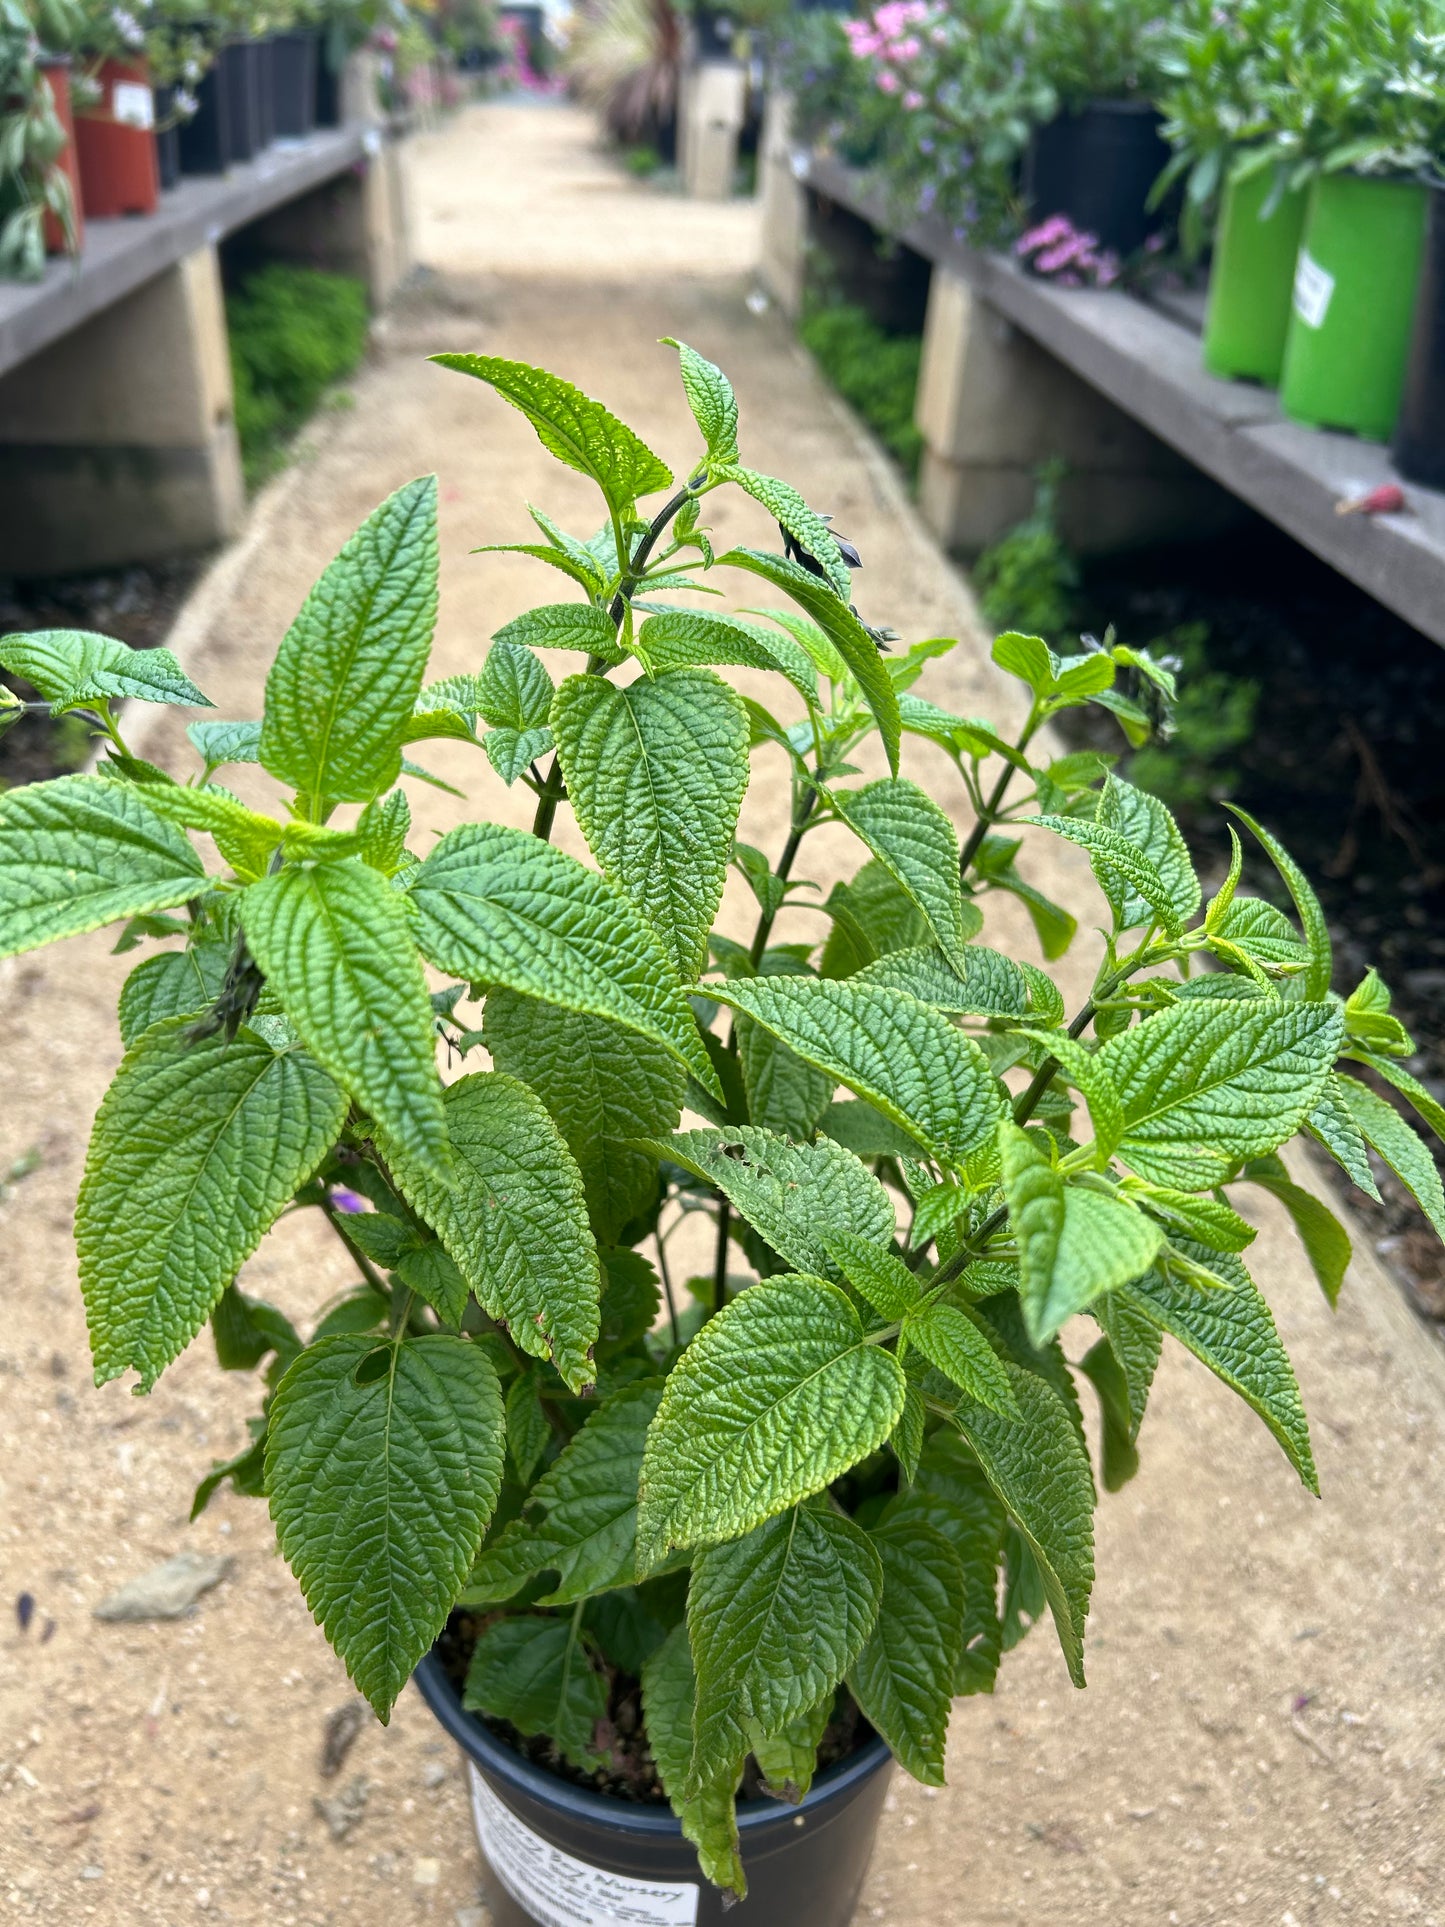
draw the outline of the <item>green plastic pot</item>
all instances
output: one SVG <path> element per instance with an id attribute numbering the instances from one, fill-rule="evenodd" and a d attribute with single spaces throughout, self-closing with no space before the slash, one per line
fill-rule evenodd
<path id="1" fill-rule="evenodd" d="M 1226 186 L 1216 242 L 1203 347 L 1204 365 L 1218 376 L 1253 379 L 1273 388 L 1279 384 L 1285 353 L 1297 259 L 1308 203 L 1307 191 L 1300 189 L 1282 194 L 1266 212 L 1274 185 L 1272 173 L 1265 169 Z"/>
<path id="2" fill-rule="evenodd" d="M 1425 233 L 1428 194 L 1420 183 L 1343 175 L 1321 177 L 1313 186 L 1297 268 L 1281 388 L 1281 404 L 1288 418 L 1310 426 L 1351 431 L 1371 440 L 1387 441 L 1394 428 L 1402 396 Z"/>

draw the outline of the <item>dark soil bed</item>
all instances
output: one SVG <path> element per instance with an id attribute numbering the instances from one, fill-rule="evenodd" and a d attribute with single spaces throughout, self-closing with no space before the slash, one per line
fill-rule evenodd
<path id="1" fill-rule="evenodd" d="M 1394 1007 L 1419 1046 L 1406 1068 L 1445 1100 L 1445 652 L 1271 527 L 1260 523 L 1216 543 L 1122 559 L 1086 572 L 1086 626 L 1100 633 L 1112 621 L 1124 642 L 1183 646 L 1193 673 L 1254 684 L 1253 722 L 1244 740 L 1195 755 L 1183 738 L 1175 747 L 1177 794 L 1154 782 L 1158 765 L 1139 770 L 1141 779 L 1165 790 L 1206 874 L 1221 874 L 1229 852 L 1219 796 L 1237 801 L 1275 832 L 1311 876 L 1329 918 L 1335 941 L 1335 990 L 1348 994 L 1373 962 L 1394 994 Z M 1445 1252 L 1409 1196 L 1376 1160 L 1382 1206 L 1347 1187 L 1380 1252 L 1401 1273 L 1421 1314 L 1445 1322 Z M 1250 854 L 1249 888 L 1278 895 L 1268 863 Z M 1099 746 L 1118 747 L 1118 736 L 1097 712 L 1085 726 Z M 1209 685 L 1222 710 L 1230 687 Z M 1444 1169 L 1445 1152 L 1430 1140 Z"/>
<path id="2" fill-rule="evenodd" d="M 560 1755 L 547 1737 L 525 1737 L 506 1720 L 480 1715 L 491 1732 L 525 1758 L 569 1783 L 634 1803 L 667 1805 L 667 1799 L 643 1731 L 640 1681 L 620 1668 L 604 1663 L 609 1688 L 607 1712 L 596 1733 L 597 1750 L 610 1754 L 612 1767 L 588 1774 Z M 496 1614 L 471 1613 L 461 1609 L 453 1612 L 437 1644 L 436 1656 L 460 1696 L 477 1639 Z M 833 1717 L 819 1747 L 819 1770 L 844 1760 L 867 1744 L 874 1732 L 845 1689 L 839 1689 Z M 750 1756 L 746 1763 L 739 1799 L 757 1799 L 767 1795 L 755 1762 Z"/>

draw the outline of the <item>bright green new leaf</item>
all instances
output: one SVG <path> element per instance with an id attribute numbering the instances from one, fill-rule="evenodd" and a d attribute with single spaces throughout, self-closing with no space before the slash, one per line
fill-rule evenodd
<path id="1" fill-rule="evenodd" d="M 966 1578 L 962 1564 L 950 1541 L 936 1527 L 906 1514 L 884 1519 L 869 1536 L 883 1568 L 882 1599 L 872 1634 L 849 1671 L 848 1683 L 862 1711 L 910 1774 L 927 1786 L 944 1784 L 944 1755 L 955 1673 L 963 1646 Z"/>
<path id="2" fill-rule="evenodd" d="M 148 1030 L 128 1053 L 97 1112 L 77 1207 L 76 1236 L 80 1273 L 98 1384 L 134 1366 L 145 1390 L 198 1333 L 222 1292 L 285 1206 L 330 1150 L 346 1117 L 345 1097 L 324 1071 L 300 1050 L 278 1054 L 250 1031 L 192 1042 L 184 1015 Z"/>
<path id="3" fill-rule="evenodd" d="M 1307 952 L 1293 926 L 1280 910 L 1262 899 L 1236 895 L 1216 921 L 1213 933 L 1218 943 L 1243 953 L 1246 958 L 1278 974 L 1280 967 L 1299 968 L 1307 964 Z M 1221 954 L 1228 957 L 1228 948 L 1223 948 Z"/>
<path id="4" fill-rule="evenodd" d="M 684 342 L 665 336 L 662 344 L 674 347 L 678 351 L 682 383 L 690 408 L 702 434 L 708 455 L 713 461 L 725 463 L 736 460 L 738 449 L 738 406 L 731 383 L 723 371 Z"/>
<path id="5" fill-rule="evenodd" d="M 1057 1063 L 1064 1079 L 1082 1094 L 1087 1102 L 1095 1138 L 1095 1165 L 1100 1168 L 1107 1165 L 1124 1133 L 1125 1124 L 1122 1104 L 1110 1070 L 1095 1051 L 1090 1050 L 1064 1032 L 1028 1028 L 1020 1032 L 1043 1046 Z"/>
<path id="6" fill-rule="evenodd" d="M 1052 830 L 1085 850 L 1100 887 L 1115 909 L 1118 929 L 1132 927 L 1120 919 L 1127 913 L 1135 923 L 1134 906 L 1143 903 L 1145 917 L 1157 921 L 1168 935 L 1178 936 L 1186 920 L 1177 907 L 1178 889 L 1161 875 L 1153 860 L 1123 834 L 1083 819 L 1043 815 L 1025 820 Z"/>
<path id="7" fill-rule="evenodd" d="M 946 813 L 913 782 L 899 778 L 871 783 L 860 790 L 833 792 L 834 807 L 923 913 L 946 961 L 964 978 L 970 969 L 966 941 L 973 932 L 966 925 L 960 883 L 960 855 L 957 835 Z"/>
<path id="8" fill-rule="evenodd" d="M 1016 632 L 1008 632 L 996 638 L 991 649 L 992 660 L 998 666 L 1026 683 L 1039 699 L 1047 698 L 1057 690 L 1060 668 L 1059 659 L 1041 638 Z"/>
<path id="9" fill-rule="evenodd" d="M 1373 1052 L 1387 1057 L 1408 1056 L 1414 1051 L 1414 1041 L 1399 1019 L 1391 1014 L 1392 994 L 1372 966 L 1345 1004 L 1347 1034 L 1353 1042 Z"/>
<path id="10" fill-rule="evenodd" d="M 130 698 L 166 705 L 212 707 L 210 701 L 183 672 L 175 655 L 166 648 L 136 649 L 117 639 L 90 632 L 55 630 L 17 633 L 0 638 L 0 666 L 29 681 L 48 701 L 65 707 Z"/>
<path id="11" fill-rule="evenodd" d="M 435 1028 L 423 973 L 401 895 L 378 873 L 360 862 L 352 860 L 285 869 L 250 886 L 241 900 L 241 918 L 252 953 L 308 1048 L 414 1162 L 440 1166 L 446 1162 L 446 1134 L 435 1057 Z"/>
<path id="12" fill-rule="evenodd" d="M 120 992 L 118 1016 L 122 1042 L 128 1050 L 151 1025 L 178 1015 L 197 1015 L 209 1007 L 221 990 L 229 959 L 225 945 L 204 942 L 178 952 L 167 952 L 147 958 L 131 972 Z"/>
<path id="13" fill-rule="evenodd" d="M 848 1282 L 884 1320 L 894 1321 L 903 1319 L 919 1305 L 923 1295 L 921 1280 L 889 1250 L 880 1248 L 848 1231 L 825 1230 L 821 1235 L 826 1250 Z"/>
<path id="14" fill-rule="evenodd" d="M 1089 1462 L 1067 1407 L 1041 1378 L 1009 1366 L 1009 1375 L 1022 1416 L 1018 1420 L 1004 1418 L 978 1405 L 961 1404 L 953 1419 L 979 1460 L 985 1474 L 1037 1561 L 1072 1680 L 1083 1686 L 1083 1637 L 1093 1579 L 1093 1484 Z"/>
<path id="15" fill-rule="evenodd" d="M 1333 1069 L 1326 1077 L 1319 1096 L 1304 1125 L 1308 1133 L 1326 1149 L 1356 1185 L 1372 1198 L 1379 1202 L 1379 1193 L 1370 1165 L 1365 1138 L 1352 1112 L 1344 1086 L 1348 1080 Z"/>
<path id="16" fill-rule="evenodd" d="M 12 955 L 128 917 L 169 909 L 203 893 L 205 867 L 185 836 L 150 810 L 139 789 L 121 782 L 90 776 L 70 776 L 0 792 L 0 956 Z"/>
<path id="17" fill-rule="evenodd" d="M 337 802 L 365 802 L 391 788 L 400 770 L 403 735 L 421 689 L 437 612 L 436 478 L 429 475 L 400 488 L 369 517 L 320 577 L 280 646 L 268 678 L 259 760 L 275 778 L 292 786 L 318 820 Z"/>
<path id="18" fill-rule="evenodd" d="M 1270 1152 L 1296 1132 L 1315 1105 L 1342 1042 L 1342 1011 L 1327 1003 L 1218 1004 L 1207 1002 L 1180 1002 L 1113 1038 L 1099 1050 L 1099 1061 L 1112 1075 L 1124 1109 L 1126 1127 L 1118 1155 L 1145 1179 L 1189 1192 L 1222 1183 L 1240 1162 Z"/>
<path id="19" fill-rule="evenodd" d="M 736 1298 L 703 1327 L 672 1371 L 644 1455 L 638 1522 L 638 1571 L 654 1569 L 673 1548 L 709 1544 L 740 1535 L 824 1487 L 885 1441 L 899 1416 L 905 1391 L 902 1371 L 890 1353 L 866 1341 L 857 1313 L 841 1291 L 817 1277 L 785 1276 L 767 1279 Z"/>
<path id="20" fill-rule="evenodd" d="M 483 747 L 494 770 L 509 788 L 539 759 L 552 748 L 554 740 L 550 728 L 542 727 L 521 731 L 504 726 L 489 729 L 482 739 Z"/>
<path id="21" fill-rule="evenodd" d="M 494 641 L 477 684 L 478 711 L 489 725 L 524 732 L 547 727 L 555 690 L 550 675 L 531 649 L 521 643 Z"/>
<path id="22" fill-rule="evenodd" d="M 773 1737 L 833 1690 L 861 1653 L 878 1613 L 884 1577 L 877 1552 L 862 1529 L 825 1505 L 797 1505 L 736 1540 L 701 1553 L 694 1562 L 688 1597 L 688 1624 L 696 1681 L 693 1759 L 686 1790 L 694 1793 L 748 1750 L 747 1723 Z"/>
<path id="23" fill-rule="evenodd" d="M 756 550 L 738 548 L 718 558 L 719 566 L 740 567 L 766 580 L 792 597 L 826 635 L 855 679 L 878 726 L 892 774 L 897 774 L 901 725 L 896 692 L 881 661 L 874 637 L 831 588 L 805 569 L 781 557 Z"/>
<path id="24" fill-rule="evenodd" d="M 1177 1339 L 1253 1408 L 1277 1439 L 1307 1488 L 1318 1495 L 1319 1488 L 1310 1446 L 1308 1427 L 1295 1376 L 1265 1301 L 1238 1259 L 1193 1248 L 1189 1254 L 1208 1261 L 1229 1280 L 1231 1290 L 1202 1290 L 1152 1274 L 1120 1291 L 1123 1303 Z"/>
<path id="25" fill-rule="evenodd" d="M 531 422 L 543 446 L 562 463 L 594 479 L 611 508 L 618 515 L 630 509 L 636 498 L 670 486 L 673 473 L 643 442 L 605 407 L 562 378 L 527 364 L 472 354 L 441 354 L 430 357 L 439 364 L 487 383 Z"/>
<path id="26" fill-rule="evenodd" d="M 688 666 L 738 666 L 778 671 L 789 680 L 812 710 L 818 707 L 817 671 L 804 650 L 791 637 L 729 615 L 677 609 L 647 616 L 638 635 L 639 654 L 655 673 Z"/>
<path id="27" fill-rule="evenodd" d="M 716 479 L 733 483 L 764 507 L 801 549 L 818 563 L 832 589 L 846 603 L 851 599 L 851 576 L 837 543 L 824 519 L 810 508 L 799 492 L 786 482 L 731 463 L 715 462 L 711 471 Z"/>
<path id="28" fill-rule="evenodd" d="M 1017 1416 L 1018 1410 L 1006 1369 L 981 1330 L 963 1311 L 951 1305 L 933 1300 L 904 1317 L 902 1337 L 970 1399 L 1004 1416 Z"/>
<path id="29" fill-rule="evenodd" d="M 804 1059 L 866 1099 L 944 1162 L 961 1162 L 994 1133 L 1004 1103 L 998 1085 L 978 1045 L 955 1029 L 939 1012 L 904 993 L 850 981 L 777 977 L 731 981 L 711 988 L 720 1001 L 746 1012 Z"/>
<path id="30" fill-rule="evenodd" d="M 655 1383 L 628 1387 L 609 1398 L 574 1437 L 527 1495 L 523 1516 L 513 1521 L 484 1549 L 469 1578 L 465 1603 L 476 1606 L 509 1599 L 529 1580 L 544 1572 L 556 1572 L 559 1583 L 533 1603 L 562 1605 L 635 1582 L 634 1545 L 640 1472 L 647 1429 L 657 1411 L 661 1393 Z"/>
<path id="31" fill-rule="evenodd" d="M 540 606 L 512 620 L 496 633 L 493 646 L 563 649 L 575 650 L 611 663 L 624 661 L 624 654 L 617 644 L 616 627 L 605 609 L 586 603 L 564 603 Z"/>
<path id="32" fill-rule="evenodd" d="M 1263 1168 L 1248 1168 L 1244 1176 L 1276 1197 L 1289 1214 L 1326 1299 L 1332 1307 L 1336 1305 L 1352 1254 L 1351 1240 L 1343 1225 L 1320 1199 L 1292 1182 L 1278 1160 L 1270 1160 Z"/>
<path id="33" fill-rule="evenodd" d="M 445 1125 L 454 1163 L 445 1177 L 407 1157 L 404 1147 L 381 1135 L 383 1154 L 409 1203 L 434 1229 L 487 1313 L 506 1326 L 516 1346 L 535 1357 L 549 1358 L 575 1392 L 594 1380 L 590 1352 L 598 1333 L 599 1263 L 587 1218 L 582 1179 L 562 1137 L 540 1099 L 528 1087 L 499 1072 L 468 1075 L 445 1088 Z"/>
<path id="34" fill-rule="evenodd" d="M 1168 891 L 1170 907 L 1179 924 L 1187 924 L 1200 909 L 1202 891 L 1186 844 L 1169 810 L 1157 798 L 1110 774 L 1101 792 L 1095 820 L 1099 827 L 1121 836 L 1148 860 Z M 1096 863 L 1095 870 L 1123 929 L 1134 928 L 1150 921 L 1152 904 L 1132 887 L 1126 877 L 1109 875 L 1107 863 Z M 1107 658 L 1094 657 L 1085 660 L 1107 662 Z"/>
<path id="35" fill-rule="evenodd" d="M 417 941 L 428 959 L 448 974 L 515 990 L 586 1014 L 611 1019 L 663 1042 L 708 1090 L 721 1099 L 721 1091 L 689 1005 L 657 937 L 621 891 L 570 856 L 525 832 L 491 824 L 470 824 L 444 835 L 415 875 L 409 895 L 418 915 Z"/>
<path id="36" fill-rule="evenodd" d="M 887 953 L 857 972 L 854 980 L 902 990 L 948 1015 L 975 1014 L 1021 1018 L 1030 1012 L 1030 981 L 1023 968 L 997 951 L 970 943 L 966 951 L 967 972 L 960 977 L 937 948 L 917 947 Z M 964 907 L 971 917 L 978 914 L 970 903 Z"/>
<path id="37" fill-rule="evenodd" d="M 690 1800 L 682 1792 L 691 1772 L 695 1701 L 695 1678 L 686 1623 L 679 1623 L 642 1666 L 643 1708 L 649 1747 L 672 1806 L 686 1837 L 697 1848 L 703 1876 L 742 1899 L 748 1887 L 741 1860 L 734 1798 L 742 1767 L 741 1757 Z"/>
<path id="38" fill-rule="evenodd" d="M 487 995 L 482 1032 L 496 1068 L 527 1083 L 540 1097 L 562 1133 L 582 1174 L 590 1218 L 600 1238 L 611 1239 L 649 1203 L 656 1184 L 655 1161 L 627 1142 L 671 1131 L 679 1121 L 686 1075 L 673 1053 L 637 1030 L 498 988 Z"/>
<path id="39" fill-rule="evenodd" d="M 295 1573 L 308 1605 L 360 1690 L 383 1722 L 416 1664 L 437 1638 L 474 1559 L 495 1505 L 503 1469 L 504 1415 L 497 1377 L 483 1349 L 462 1337 L 438 1333 L 386 1342 L 364 1334 L 332 1337 L 308 1347 L 286 1373 L 272 1405 L 266 1443 L 266 1489 L 282 1552 Z"/>
<path id="40" fill-rule="evenodd" d="M 597 1725 L 606 1712 L 607 1683 L 593 1663 L 587 1640 L 574 1616 L 550 1618 L 529 1614 L 497 1621 L 484 1631 L 474 1650 L 463 1693 L 463 1707 L 505 1719 L 525 1735 L 545 1734 L 576 1767 L 589 1771 L 601 1763 L 595 1745 Z"/>
<path id="41" fill-rule="evenodd" d="M 851 1232 L 874 1246 L 886 1246 L 894 1235 L 894 1211 L 888 1192 L 851 1152 L 826 1138 L 811 1144 L 793 1144 L 755 1126 L 681 1132 L 646 1146 L 654 1155 L 678 1163 L 715 1186 L 749 1225 L 791 1266 L 812 1273 L 828 1273 L 830 1266 L 823 1233 L 830 1228 Z"/>
<path id="42" fill-rule="evenodd" d="M 1327 919 L 1310 884 L 1283 846 L 1251 816 L 1236 805 L 1226 804 L 1226 808 L 1250 829 L 1266 850 L 1287 887 L 1304 931 L 1309 958 L 1308 966 L 1299 982 L 1302 996 L 1309 1001 L 1323 1000 L 1329 994 L 1333 968 L 1333 951 Z"/>
<path id="43" fill-rule="evenodd" d="M 707 938 L 724 891 L 734 832 L 749 773 L 747 721 L 739 697 L 709 669 L 682 669 L 620 688 L 598 677 L 570 677 L 559 689 L 550 717 L 570 801 L 599 865 L 646 917 L 672 959 L 680 982 L 695 983 L 707 960 Z"/>
<path id="44" fill-rule="evenodd" d="M 1361 1135 L 1409 1190 L 1441 1237 L 1445 1239 L 1445 1189 L 1430 1151 L 1391 1103 L 1352 1077 L 1338 1076 L 1334 1083 Z"/>

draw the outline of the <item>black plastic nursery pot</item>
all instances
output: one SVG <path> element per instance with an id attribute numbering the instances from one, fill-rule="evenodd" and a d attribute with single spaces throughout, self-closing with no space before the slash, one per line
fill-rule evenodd
<path id="1" fill-rule="evenodd" d="M 1407 480 L 1445 490 L 1445 189 L 1435 188 L 1429 196 L 1425 246 L 1401 411 L 1390 450 L 1397 468 Z"/>
<path id="2" fill-rule="evenodd" d="M 261 147 L 261 105 L 259 95 L 259 49 L 256 41 L 236 40 L 222 46 L 216 67 L 228 99 L 230 123 L 230 162 L 243 162 L 251 160 Z"/>
<path id="3" fill-rule="evenodd" d="M 821 1772 L 807 1796 L 795 1807 L 772 1800 L 739 1802 L 738 1823 L 749 1892 L 745 1901 L 725 1909 L 724 1896 L 702 1878 L 693 1848 L 669 1809 L 624 1801 L 567 1783 L 521 1756 L 463 1708 L 455 1688 L 434 1653 L 422 1661 L 413 1677 L 426 1702 L 466 1757 L 487 1901 L 497 1927 L 715 1927 L 745 1921 L 756 1927 L 849 1927 L 866 1871 L 890 1778 L 891 1754 L 877 1736 L 846 1760 Z"/>
<path id="4" fill-rule="evenodd" d="M 315 90 L 314 123 L 317 128 L 331 128 L 341 125 L 342 64 L 333 64 L 327 47 L 324 42 L 319 45 L 315 67 Z"/>
<path id="5" fill-rule="evenodd" d="M 271 146 L 276 137 L 276 116 L 274 40 L 268 36 L 255 41 L 255 62 L 258 140 L 258 150 Z"/>
<path id="6" fill-rule="evenodd" d="M 1095 235 L 1100 245 L 1124 257 L 1137 253 L 1152 233 L 1169 225 L 1168 216 L 1148 209 L 1148 198 L 1171 153 L 1159 131 L 1163 119 L 1149 103 L 1131 100 L 1095 101 L 1078 112 L 1064 112 L 1035 132 L 1026 157 L 1024 187 L 1033 220 L 1064 214 L 1077 231 Z"/>
<path id="7" fill-rule="evenodd" d="M 181 172 L 181 154 L 180 127 L 174 123 L 174 89 L 163 86 L 155 89 L 156 149 L 159 183 L 162 191 L 173 189 L 178 183 Z"/>
<path id="8" fill-rule="evenodd" d="M 196 89 L 197 106 L 194 115 L 176 130 L 181 172 L 188 175 L 211 175 L 223 173 L 233 159 L 232 142 L 231 101 L 222 66 L 219 59 L 201 79 Z"/>
<path id="9" fill-rule="evenodd" d="M 288 32 L 274 36 L 271 45 L 276 137 L 284 139 L 299 138 L 311 133 L 316 123 L 318 38 L 314 33 Z"/>

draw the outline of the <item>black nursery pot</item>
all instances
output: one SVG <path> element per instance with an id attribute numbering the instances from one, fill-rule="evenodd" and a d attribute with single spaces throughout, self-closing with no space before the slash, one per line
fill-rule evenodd
<path id="1" fill-rule="evenodd" d="M 264 37 L 254 43 L 257 113 L 258 150 L 269 147 L 276 138 L 276 111 L 274 41 L 271 37 Z"/>
<path id="2" fill-rule="evenodd" d="M 1437 489 L 1445 489 L 1445 189 L 1437 188 L 1430 194 L 1424 257 L 1417 297 L 1412 342 L 1401 408 L 1391 450 L 1396 467 L 1405 479 Z"/>
<path id="3" fill-rule="evenodd" d="M 1136 253 L 1153 231 L 1168 224 L 1166 214 L 1150 212 L 1147 203 L 1155 182 L 1170 158 L 1170 150 L 1160 134 L 1161 116 L 1149 103 L 1125 100 L 1094 102 L 1078 112 L 1065 112 L 1035 132 L 1026 159 L 1025 190 L 1033 219 L 1037 221 L 1062 212 L 1077 231 L 1095 234 L 1101 245 L 1124 257 Z"/>
<path id="4" fill-rule="evenodd" d="M 316 123 L 318 38 L 314 33 L 289 32 L 276 35 L 272 41 L 272 76 L 275 116 L 275 133 L 278 138 L 299 138 L 311 133 Z"/>
<path id="5" fill-rule="evenodd" d="M 332 66 L 325 45 L 319 45 L 315 65 L 314 125 L 319 128 L 332 128 L 341 125 L 342 69 L 340 65 Z"/>
<path id="6" fill-rule="evenodd" d="M 259 45 L 256 41 L 236 40 L 222 46 L 216 67 L 228 100 L 230 120 L 230 160 L 236 162 L 250 161 L 262 146 L 259 58 Z"/>
<path id="7" fill-rule="evenodd" d="M 725 1912 L 723 1896 L 701 1877 L 695 1852 L 669 1809 L 626 1802 L 573 1786 L 526 1760 L 462 1708 L 459 1696 L 434 1654 L 425 1657 L 413 1677 L 423 1697 L 467 1758 L 474 1816 L 482 1845 L 485 1896 L 497 1927 L 591 1927 L 591 1923 L 625 1921 L 643 1927 L 712 1927 L 746 1921 L 756 1927 L 849 1927 L 865 1875 L 889 1781 L 892 1755 L 877 1737 L 847 1760 L 820 1773 L 808 1795 L 796 1808 L 771 1800 L 740 1802 L 738 1818 L 749 1896 Z"/>
<path id="8" fill-rule="evenodd" d="M 226 83 L 223 64 L 226 49 L 222 49 L 217 61 L 202 78 L 196 89 L 197 107 L 193 117 L 175 130 L 181 172 L 188 175 L 210 175 L 223 173 L 233 158 L 230 90 Z"/>
<path id="9" fill-rule="evenodd" d="M 155 90 L 156 146 L 159 183 L 163 191 L 173 189 L 178 183 L 181 171 L 180 127 L 169 123 L 174 110 L 173 89 L 169 87 L 159 87 Z"/>

